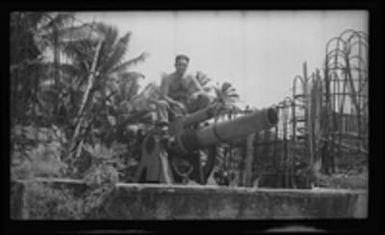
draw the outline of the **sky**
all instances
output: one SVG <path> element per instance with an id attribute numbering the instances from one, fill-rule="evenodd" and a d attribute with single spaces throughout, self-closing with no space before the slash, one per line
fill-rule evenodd
<path id="1" fill-rule="evenodd" d="M 242 103 L 253 107 L 262 108 L 276 104 L 291 94 L 291 89 L 294 77 L 302 74 L 302 64 L 306 61 L 310 74 L 317 68 L 322 69 L 326 44 L 332 37 L 339 36 L 345 29 L 352 29 L 368 33 L 368 19 L 369 13 L 365 11 L 334 11 L 166 11 L 88 12 L 78 12 L 75 17 L 84 22 L 99 21 L 116 26 L 121 36 L 128 32 L 132 33 L 127 54 L 127 60 L 146 52 L 150 55 L 145 62 L 132 68 L 132 70 L 143 73 L 146 77 L 142 82 L 142 87 L 151 82 L 160 83 L 161 73 L 169 73 L 173 72 L 174 57 L 178 54 L 187 54 L 191 59 L 188 73 L 194 73 L 200 71 L 206 74 L 216 82 L 222 83 L 226 81 L 232 83 L 239 95 Z"/>

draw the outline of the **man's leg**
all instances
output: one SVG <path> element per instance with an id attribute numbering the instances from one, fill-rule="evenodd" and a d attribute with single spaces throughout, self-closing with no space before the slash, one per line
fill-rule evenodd
<path id="1" fill-rule="evenodd" d="M 165 102 L 161 101 L 160 101 L 158 105 L 156 106 L 156 110 L 155 115 L 156 113 L 156 119 L 158 123 L 167 123 L 168 125 L 169 119 L 169 111 Z"/>
<path id="2" fill-rule="evenodd" d="M 201 94 L 195 99 L 190 99 L 186 106 L 187 106 L 187 109 L 188 113 L 192 113 L 205 108 L 210 105 L 210 98 L 205 94 Z"/>

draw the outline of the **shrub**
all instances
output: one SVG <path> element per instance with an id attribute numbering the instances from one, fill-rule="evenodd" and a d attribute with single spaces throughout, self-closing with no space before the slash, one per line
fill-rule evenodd
<path id="1" fill-rule="evenodd" d="M 64 188 L 60 189 L 56 189 L 42 183 L 34 182 L 35 183 L 28 184 L 26 188 L 26 209 L 29 215 L 29 219 L 37 219 L 62 220 L 81 219 L 83 216 L 82 210 L 82 206 L 83 202 L 81 200 L 74 197 L 72 191 Z"/>
<path id="2" fill-rule="evenodd" d="M 63 149 L 63 145 L 66 141 L 64 134 L 60 129 L 55 126 L 48 128 L 42 128 L 31 126 L 22 126 L 18 125 L 13 128 L 11 132 L 11 142 L 12 146 L 11 157 L 11 178 L 17 179 L 21 179 L 35 177 L 60 177 L 68 166 L 61 161 L 61 153 Z"/>
<path id="3" fill-rule="evenodd" d="M 12 160 L 17 158 L 18 164 L 17 164 L 11 168 L 11 178 L 19 179 L 37 177 L 60 177 L 65 169 L 67 168 L 67 165 L 60 160 L 60 149 L 61 147 L 59 143 L 52 142 L 47 144 L 39 144 L 35 147 L 30 150 L 27 150 L 24 154 L 28 155 L 28 158 L 20 159 L 21 152 L 14 151 L 11 156 Z"/>

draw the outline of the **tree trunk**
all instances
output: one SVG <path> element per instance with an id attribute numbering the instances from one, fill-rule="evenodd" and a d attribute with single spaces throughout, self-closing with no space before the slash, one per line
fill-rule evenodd
<path id="1" fill-rule="evenodd" d="M 59 69 L 60 61 L 60 57 L 58 45 L 58 29 L 56 25 L 55 24 L 53 30 L 53 35 L 54 39 L 53 44 L 54 64 L 54 69 L 53 67 L 54 72 L 53 81 L 53 87 L 57 88 L 57 85 L 59 81 L 59 76 L 60 74 Z"/>
<path id="2" fill-rule="evenodd" d="M 96 68 L 100 50 L 104 40 L 100 39 L 98 44 L 97 47 L 94 59 L 92 65 L 85 93 L 84 93 L 80 107 L 77 116 L 76 121 L 77 119 L 75 131 L 72 138 L 71 146 L 70 151 L 74 150 L 80 131 L 82 124 L 84 121 L 85 116 L 83 114 L 88 100 L 90 100 L 90 92 L 92 88 L 94 85 Z"/>

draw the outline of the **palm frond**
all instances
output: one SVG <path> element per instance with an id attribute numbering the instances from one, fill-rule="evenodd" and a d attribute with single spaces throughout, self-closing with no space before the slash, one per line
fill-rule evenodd
<path id="1" fill-rule="evenodd" d="M 227 96 L 233 100 L 236 100 L 240 98 L 241 97 L 237 94 L 231 94 Z"/>
<path id="2" fill-rule="evenodd" d="M 112 72 L 116 72 L 120 73 L 125 72 L 131 67 L 134 66 L 139 63 L 145 61 L 145 60 L 148 56 L 148 54 L 144 52 L 145 53 L 143 53 L 137 57 L 124 62 L 119 64 L 110 70 Z"/>
<path id="3" fill-rule="evenodd" d="M 196 77 L 198 81 L 201 85 L 201 86 L 206 88 L 206 86 L 207 86 L 209 82 L 211 82 L 212 79 L 210 78 L 205 74 L 199 71 L 198 71 L 196 75 Z"/>
<path id="4" fill-rule="evenodd" d="M 48 31 L 50 31 L 54 29 L 55 28 L 59 28 L 57 29 L 64 27 L 73 21 L 75 18 L 73 13 L 60 13 L 56 15 L 55 15 L 48 13 L 44 15 L 47 19 L 48 17 L 48 21 L 46 24 L 41 26 L 41 30 Z"/>
<path id="5" fill-rule="evenodd" d="M 131 72 L 129 76 L 131 78 L 124 84 L 126 85 L 122 86 L 124 90 L 124 95 L 127 100 L 129 100 L 133 97 L 138 94 L 139 90 L 139 85 L 138 80 L 139 78 L 143 78 L 144 76 L 139 73 L 133 72 Z"/>
<path id="6" fill-rule="evenodd" d="M 103 23 L 95 23 L 95 29 L 100 35 L 100 36 L 104 38 L 104 39 L 103 47 L 100 53 L 105 56 L 112 52 L 118 41 L 118 30 L 115 26 L 107 25 Z M 101 63 L 104 63 L 102 60 Z"/>
<path id="7" fill-rule="evenodd" d="M 131 33 L 127 33 L 126 35 L 119 39 L 118 43 L 114 46 L 112 53 L 108 56 L 108 60 L 101 69 L 101 71 L 110 72 L 117 64 L 121 64 L 126 53 L 130 37 Z"/>
<path id="8" fill-rule="evenodd" d="M 69 76 L 76 77 L 82 75 L 83 71 L 80 67 L 75 64 L 60 64 L 60 70 L 65 74 Z M 84 73 L 83 75 L 85 75 Z"/>
<path id="9" fill-rule="evenodd" d="M 40 21 L 41 23 L 42 19 L 48 14 L 45 12 L 29 12 L 24 16 L 28 17 L 28 22 L 30 26 L 36 26 Z"/>
<path id="10" fill-rule="evenodd" d="M 145 78 L 145 77 L 142 73 L 136 72 L 124 72 L 126 73 L 121 73 L 120 76 L 120 81 L 124 81 L 133 80 L 141 78 Z"/>
<path id="11" fill-rule="evenodd" d="M 62 44 L 67 42 L 85 40 L 95 41 L 99 39 L 100 38 L 100 34 L 96 31 L 94 30 L 90 24 L 86 23 L 79 26 L 74 26 L 61 28 L 59 29 L 58 30 L 57 34 L 60 40 L 58 41 Z M 49 39 L 53 39 L 53 32 L 48 31 L 46 32 L 41 32 L 40 35 Z"/>
<path id="12" fill-rule="evenodd" d="M 92 62 L 95 52 L 93 43 L 88 40 L 79 40 L 81 41 L 72 42 L 68 42 L 63 49 L 63 52 L 69 57 L 75 60 L 75 62 L 81 63 L 81 61 L 83 61 Z"/>
<path id="13" fill-rule="evenodd" d="M 227 112 L 228 110 L 232 110 L 235 108 L 237 108 L 235 104 L 239 99 L 239 95 L 237 94 L 235 88 L 231 86 L 233 85 L 231 83 L 225 82 L 222 84 L 217 84 L 216 88 L 215 86 L 214 88 L 215 94 L 215 98 L 216 102 L 222 103 L 224 106 L 224 112 Z"/>

